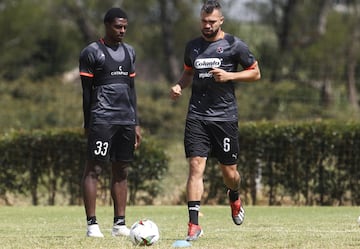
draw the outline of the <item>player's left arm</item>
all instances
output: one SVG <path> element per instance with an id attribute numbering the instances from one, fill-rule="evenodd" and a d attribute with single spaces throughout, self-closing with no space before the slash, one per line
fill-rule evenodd
<path id="1" fill-rule="evenodd" d="M 141 128 L 139 122 L 137 107 L 137 96 L 135 86 L 135 72 L 130 75 L 131 79 L 131 85 L 130 89 L 131 93 L 130 98 L 132 105 L 133 103 L 133 107 L 136 111 L 135 110 L 136 115 L 135 136 L 135 149 L 136 149 L 140 146 L 142 138 L 141 132 Z"/>
<path id="2" fill-rule="evenodd" d="M 133 47 L 127 44 L 126 46 L 127 46 L 128 51 L 131 56 L 131 72 L 129 76 L 130 76 L 130 101 L 135 111 L 135 138 L 135 144 L 134 146 L 136 150 L 139 146 L 140 146 L 142 138 L 140 124 L 138 116 L 137 99 L 136 89 L 135 84 L 135 78 L 136 74 L 135 69 L 136 55 L 135 51 Z"/>
<path id="3" fill-rule="evenodd" d="M 218 82 L 222 83 L 230 81 L 239 82 L 252 82 L 260 79 L 261 77 L 260 68 L 259 70 L 258 62 L 256 61 L 249 67 L 244 69 L 244 70 L 236 72 L 228 72 L 220 68 L 215 68 L 210 71 L 210 73 L 214 75 L 213 76 L 216 82 Z"/>

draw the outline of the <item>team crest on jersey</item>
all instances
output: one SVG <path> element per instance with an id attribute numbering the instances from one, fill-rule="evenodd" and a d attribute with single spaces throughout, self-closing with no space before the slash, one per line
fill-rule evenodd
<path id="1" fill-rule="evenodd" d="M 218 54 L 222 54 L 224 51 L 223 47 L 218 47 L 216 50 L 216 51 Z"/>

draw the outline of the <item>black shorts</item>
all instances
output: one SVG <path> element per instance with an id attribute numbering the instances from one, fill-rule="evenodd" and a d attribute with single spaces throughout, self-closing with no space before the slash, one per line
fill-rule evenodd
<path id="1" fill-rule="evenodd" d="M 93 124 L 89 130 L 88 141 L 88 158 L 92 160 L 102 161 L 109 162 L 107 161 L 118 162 L 128 162 L 132 161 L 134 157 L 135 141 L 135 126 L 131 125 L 127 126 L 127 125 L 98 124 Z"/>
<path id="2" fill-rule="evenodd" d="M 239 151 L 238 130 L 238 126 L 237 122 L 211 121 L 191 119 L 187 119 L 186 121 L 184 141 L 185 153 L 187 158 L 199 156 L 200 157 L 216 157 L 221 164 L 228 165 L 238 164 L 237 163 Z"/>

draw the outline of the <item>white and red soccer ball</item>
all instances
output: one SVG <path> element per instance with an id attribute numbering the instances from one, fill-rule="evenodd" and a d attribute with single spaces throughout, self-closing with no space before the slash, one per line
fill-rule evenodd
<path id="1" fill-rule="evenodd" d="M 160 239 L 159 230 L 156 224 L 152 221 L 148 219 L 143 219 L 138 221 L 137 221 L 131 226 L 130 231 L 130 238 L 133 244 L 139 246 L 150 246 L 157 242 Z"/>

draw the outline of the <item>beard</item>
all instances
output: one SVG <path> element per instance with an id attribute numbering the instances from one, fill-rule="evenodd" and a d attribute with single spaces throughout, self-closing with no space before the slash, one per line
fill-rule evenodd
<path id="1" fill-rule="evenodd" d="M 208 32 L 208 29 L 202 29 L 202 35 L 207 38 L 213 38 L 218 34 L 219 30 L 219 27 L 218 29 Z"/>

